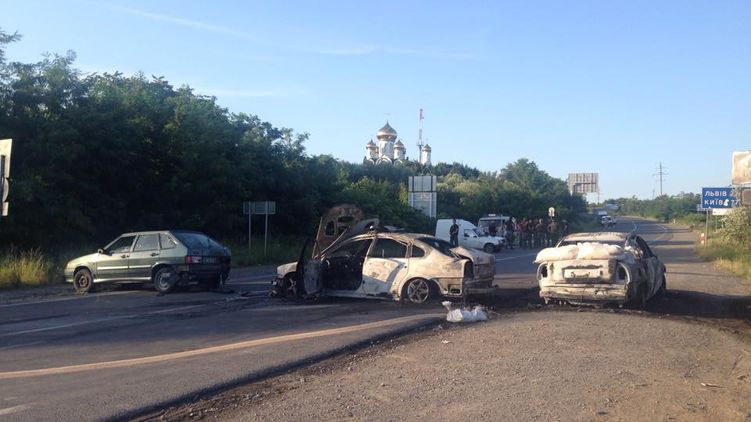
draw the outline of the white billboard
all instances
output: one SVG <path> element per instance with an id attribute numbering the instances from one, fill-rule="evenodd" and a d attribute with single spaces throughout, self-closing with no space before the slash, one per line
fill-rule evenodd
<path id="1" fill-rule="evenodd" d="M 733 152 L 732 161 L 732 185 L 740 185 L 751 184 L 751 151 L 745 151 L 741 152 Z"/>

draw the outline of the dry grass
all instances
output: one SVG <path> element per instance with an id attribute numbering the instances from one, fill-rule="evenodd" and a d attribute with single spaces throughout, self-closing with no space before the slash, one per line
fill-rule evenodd
<path id="1" fill-rule="evenodd" d="M 0 256 L 0 289 L 4 289 L 31 286 L 37 286 L 47 284 L 49 279 L 49 275 L 52 268 L 52 263 L 37 249 L 22 252 L 13 249 Z"/>
<path id="2" fill-rule="evenodd" d="M 751 252 L 744 248 L 734 247 L 726 244 L 719 240 L 715 240 L 708 242 L 706 246 L 697 245 L 697 252 L 700 257 L 711 262 L 719 268 L 726 270 L 751 282 Z"/>

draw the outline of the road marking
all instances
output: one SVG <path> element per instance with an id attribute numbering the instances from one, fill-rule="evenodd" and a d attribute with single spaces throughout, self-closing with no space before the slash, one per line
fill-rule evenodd
<path id="1" fill-rule="evenodd" d="M 663 233 L 655 239 L 651 240 L 654 242 L 661 240 L 664 236 L 668 234 L 668 231 L 666 227 L 662 225 L 658 225 L 663 231 Z"/>
<path id="2" fill-rule="evenodd" d="M 446 313 L 433 313 L 394 318 L 385 320 L 344 327 L 292 334 L 244 341 L 217 346 L 152 356 L 94 363 L 39 369 L 4 372 L 0 372 L 0 379 L 13 379 L 52 375 L 68 374 L 103 369 L 130 367 L 163 362 L 220 352 L 224 352 L 301 340 L 346 334 L 377 328 L 382 328 L 408 322 L 440 318 L 444 318 Z"/>
<path id="3" fill-rule="evenodd" d="M 11 407 L 8 408 L 0 409 L 0 416 L 10 415 L 11 414 L 16 413 L 30 409 L 30 405 L 19 405 Z"/>
<path id="4" fill-rule="evenodd" d="M 8 346 L 0 348 L 0 351 L 8 350 L 16 348 L 22 348 L 20 347 L 39 345 L 49 343 L 46 341 L 34 341 L 36 342 L 25 343 Z"/>
<path id="5" fill-rule="evenodd" d="M 48 299 L 33 301 L 29 301 L 18 303 L 0 304 L 0 308 L 9 307 L 13 307 L 40 304 L 58 302 L 81 299 L 92 298 L 96 298 L 104 296 L 112 296 L 117 295 L 132 294 L 137 292 L 135 291 L 121 291 L 117 292 L 110 292 L 90 294 L 82 295 L 78 295 L 61 298 L 52 299 Z"/>
<path id="6" fill-rule="evenodd" d="M 6 337 L 54 330 L 63 328 L 67 328 L 84 325 L 105 322 L 116 320 L 138 318 L 147 315 L 160 314 L 193 308 L 201 307 L 206 305 L 193 305 L 176 308 L 172 308 L 133 315 L 125 315 L 113 317 L 103 318 L 95 320 L 90 320 L 77 322 L 49 327 L 40 328 L 0 334 L 0 337 Z"/>
<path id="7" fill-rule="evenodd" d="M 249 309 L 246 311 L 255 312 L 271 312 L 276 311 L 299 310 L 321 309 L 337 307 L 341 305 L 301 305 L 299 306 L 272 306 L 260 308 Z"/>
<path id="8" fill-rule="evenodd" d="M 495 261 L 503 261 L 521 258 L 532 256 L 536 256 L 537 254 L 538 253 L 534 253 L 530 254 L 527 254 L 509 257 L 501 258 L 496 258 Z"/>

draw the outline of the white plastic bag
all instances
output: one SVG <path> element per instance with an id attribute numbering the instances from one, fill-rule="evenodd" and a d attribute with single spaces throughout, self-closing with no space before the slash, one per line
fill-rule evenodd
<path id="1" fill-rule="evenodd" d="M 469 310 L 463 309 L 451 309 L 451 301 L 445 301 L 441 304 L 448 309 L 446 320 L 449 322 L 468 322 L 487 321 L 487 316 L 482 307 L 478 305 Z"/>

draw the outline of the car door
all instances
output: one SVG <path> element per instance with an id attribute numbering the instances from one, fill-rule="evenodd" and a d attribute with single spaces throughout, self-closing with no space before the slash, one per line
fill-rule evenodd
<path id="1" fill-rule="evenodd" d="M 376 238 L 376 240 L 367 257 L 363 266 L 363 290 L 366 294 L 373 295 L 388 293 L 391 286 L 396 283 L 400 283 L 406 276 L 408 271 L 407 244 L 391 238 L 383 237 Z"/>
<path id="2" fill-rule="evenodd" d="M 151 277 L 151 269 L 158 259 L 160 254 L 159 245 L 159 234 L 154 233 L 152 234 L 142 234 L 137 237 L 128 261 L 128 272 L 129 278 L 135 280 L 148 281 Z"/>
<path id="3" fill-rule="evenodd" d="M 123 280 L 128 278 L 128 261 L 133 244 L 136 237 L 135 235 L 122 236 L 117 239 L 104 248 L 104 253 L 100 254 L 97 263 L 97 280 Z"/>
<path id="4" fill-rule="evenodd" d="M 646 243 L 641 237 L 636 236 L 635 240 L 642 252 L 643 260 L 645 264 L 649 286 L 650 286 L 650 296 L 656 293 L 662 281 L 662 267 L 659 260 Z"/>

